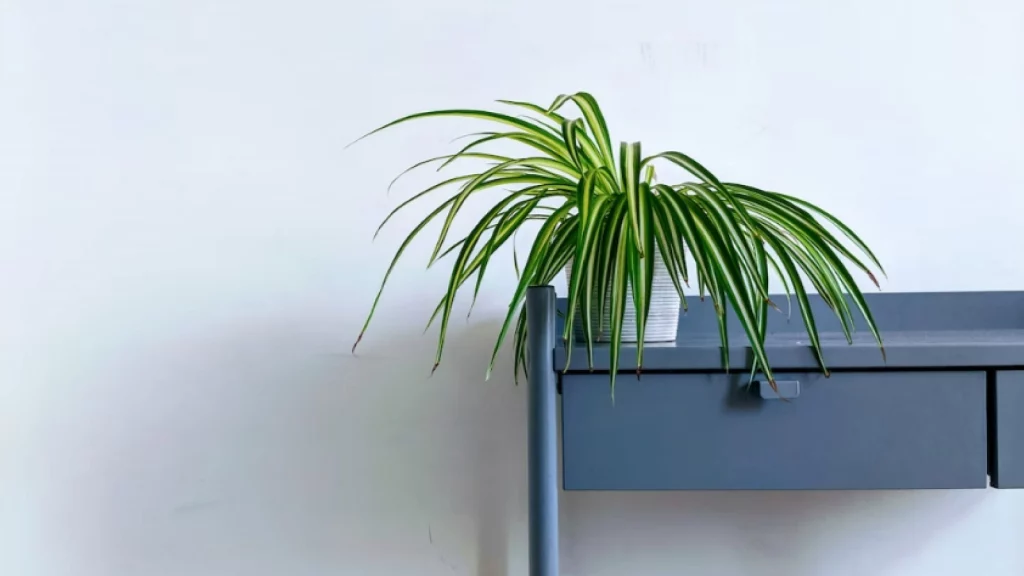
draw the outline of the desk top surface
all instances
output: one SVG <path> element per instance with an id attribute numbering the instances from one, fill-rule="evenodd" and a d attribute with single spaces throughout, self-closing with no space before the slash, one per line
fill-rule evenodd
<path id="1" fill-rule="evenodd" d="M 1024 366 L 1024 292 L 965 292 L 961 293 L 900 293 L 867 295 L 868 304 L 879 327 L 886 353 L 884 360 L 873 335 L 860 323 L 849 344 L 830 311 L 816 296 L 812 304 L 826 365 L 831 369 L 983 368 Z M 690 303 L 690 310 L 680 317 L 676 342 L 645 344 L 643 369 L 648 370 L 718 371 L 723 368 L 717 321 L 709 303 Z M 812 352 L 799 310 L 794 308 L 789 318 L 783 313 L 771 313 L 765 347 L 774 370 L 818 370 L 819 366 Z M 750 366 L 752 355 L 744 333 L 733 317 L 729 326 L 729 369 L 744 369 Z M 577 344 L 572 350 L 568 371 L 589 371 L 585 346 Z M 636 346 L 625 343 L 621 349 L 620 366 L 621 370 L 634 370 L 636 366 Z M 608 344 L 594 344 L 594 370 L 608 370 L 609 348 Z M 555 351 L 555 369 L 566 369 L 566 350 L 560 345 Z M 560 310 L 564 311 L 565 301 L 559 300 Z"/>

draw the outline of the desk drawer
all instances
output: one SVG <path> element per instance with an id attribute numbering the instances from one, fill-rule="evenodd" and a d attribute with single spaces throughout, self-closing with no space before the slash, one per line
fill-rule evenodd
<path id="1" fill-rule="evenodd" d="M 615 405 L 610 398 L 607 374 L 570 374 L 562 377 L 563 483 L 566 490 L 774 489 L 871 489 L 982 488 L 987 485 L 986 374 L 980 372 L 844 372 L 827 378 L 817 373 L 776 374 L 794 398 L 787 401 L 762 398 L 757 386 L 747 387 L 747 374 L 645 374 L 640 381 L 625 373 L 618 378 Z"/>

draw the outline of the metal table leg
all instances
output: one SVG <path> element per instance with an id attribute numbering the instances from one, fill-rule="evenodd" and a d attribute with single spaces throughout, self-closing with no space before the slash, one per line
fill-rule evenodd
<path id="1" fill-rule="evenodd" d="M 556 394 L 556 378 L 553 365 L 553 351 L 555 343 L 555 292 L 552 286 L 528 287 L 526 302 L 528 342 L 529 424 L 528 450 L 529 476 L 529 547 L 531 576 L 557 576 L 559 571 L 558 518 L 558 496 Z"/>

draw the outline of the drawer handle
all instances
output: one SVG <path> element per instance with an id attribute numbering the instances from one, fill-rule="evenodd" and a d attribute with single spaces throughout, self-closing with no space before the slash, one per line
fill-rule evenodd
<path id="1" fill-rule="evenodd" d="M 759 380 L 755 382 L 758 386 L 761 398 L 766 400 L 783 399 L 794 399 L 800 396 L 800 382 L 796 380 L 776 380 L 777 393 L 767 381 Z"/>

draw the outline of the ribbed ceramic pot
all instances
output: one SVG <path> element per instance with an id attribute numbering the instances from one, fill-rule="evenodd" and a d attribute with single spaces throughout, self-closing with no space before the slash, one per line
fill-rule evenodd
<path id="1" fill-rule="evenodd" d="M 676 340 L 681 302 L 668 270 L 659 252 L 655 250 L 651 300 L 645 332 L 645 343 L 672 342 Z M 633 302 L 631 287 L 627 293 L 622 338 L 623 342 L 637 342 L 637 334 L 635 322 L 636 312 Z M 605 303 L 605 330 L 599 331 L 597 326 L 593 327 L 594 342 L 610 342 L 612 336 L 609 326 L 611 297 L 609 293 Z M 582 342 L 585 338 L 582 315 L 578 309 L 574 319 L 574 337 L 577 342 Z M 592 321 L 596 324 L 599 312 L 598 304 L 594 303 L 592 311 Z M 567 283 L 571 281 L 572 261 L 565 268 Z"/>

